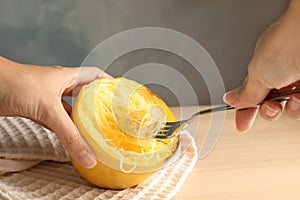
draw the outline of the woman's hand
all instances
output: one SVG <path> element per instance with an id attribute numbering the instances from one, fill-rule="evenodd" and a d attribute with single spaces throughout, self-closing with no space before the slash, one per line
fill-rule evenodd
<path id="1" fill-rule="evenodd" d="M 242 108 L 251 107 L 256 105 L 263 100 L 272 89 L 283 90 L 293 89 L 296 87 L 300 88 L 300 0 L 292 0 L 288 9 L 284 15 L 275 23 L 266 30 L 258 41 L 251 61 L 248 67 L 248 76 L 241 87 L 229 92 L 224 96 L 224 100 L 233 107 Z M 271 121 L 275 120 L 279 118 L 285 106 L 287 114 L 294 119 L 300 119 L 300 94 L 296 94 L 291 97 L 286 106 L 284 104 L 273 101 L 269 101 L 263 104 L 260 108 L 260 114 L 265 119 Z M 257 113 L 257 107 L 244 110 L 240 110 L 236 112 L 236 126 L 239 131 L 244 132 L 248 130 L 252 125 Z"/>
<path id="2" fill-rule="evenodd" d="M 74 89 L 99 78 L 112 78 L 107 74 L 95 67 L 70 68 L 56 67 L 45 67 L 30 65 L 20 64 L 0 57 L 0 116 L 20 116 L 28 118 L 51 129 L 58 136 L 65 148 L 74 159 L 83 166 L 89 168 L 93 167 L 96 163 L 95 157 L 88 152 L 80 140 L 78 131 L 69 116 L 71 112 L 71 107 L 61 98 L 64 96 L 71 96 Z"/>

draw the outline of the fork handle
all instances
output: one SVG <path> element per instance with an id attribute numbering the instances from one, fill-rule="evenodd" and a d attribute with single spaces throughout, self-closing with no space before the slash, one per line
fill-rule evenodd
<path id="1" fill-rule="evenodd" d="M 296 89 L 294 90 L 290 90 L 283 92 L 276 93 L 272 92 L 270 92 L 264 100 L 258 104 L 258 106 L 266 102 L 267 101 L 272 100 L 280 102 L 285 101 L 287 101 L 290 97 L 290 95 L 298 93 L 300 93 L 300 89 Z M 237 108 L 233 107 L 232 107 L 226 104 L 221 106 L 220 106 L 203 110 L 200 111 L 194 114 L 190 117 L 188 121 L 192 120 L 194 117 L 202 114 L 211 113 L 215 112 L 228 110 L 235 109 Z M 243 108 L 241 109 L 245 109 L 247 108 Z"/>
<path id="2" fill-rule="evenodd" d="M 270 92 L 264 100 L 260 103 L 257 105 L 260 105 L 267 101 L 272 100 L 279 101 L 279 102 L 288 100 L 292 94 L 300 93 L 300 89 L 296 89 L 294 90 L 290 90 L 282 92 L 274 93 L 276 92 Z"/>

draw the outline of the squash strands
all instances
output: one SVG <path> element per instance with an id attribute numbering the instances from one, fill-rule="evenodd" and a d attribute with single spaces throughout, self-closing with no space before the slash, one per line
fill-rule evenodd
<path id="1" fill-rule="evenodd" d="M 166 121 L 174 121 L 175 118 L 169 108 L 161 99 L 145 86 L 134 81 L 123 78 L 117 78 L 113 79 L 102 79 L 96 80 L 85 86 L 83 86 L 78 96 L 73 109 L 72 116 L 74 122 L 78 128 L 83 140 L 94 153 L 97 159 L 97 164 L 94 168 L 90 169 L 83 168 L 73 160 L 72 161 L 79 173 L 90 182 L 101 187 L 107 188 L 118 189 L 130 187 L 136 185 L 148 177 L 156 171 L 171 163 L 178 158 L 179 142 L 177 137 L 165 140 L 156 139 L 151 136 L 157 133 Z"/>

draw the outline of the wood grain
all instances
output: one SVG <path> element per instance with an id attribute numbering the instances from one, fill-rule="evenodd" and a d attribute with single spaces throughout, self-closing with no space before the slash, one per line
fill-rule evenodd
<path id="1" fill-rule="evenodd" d="M 268 122 L 258 117 L 253 128 L 248 133 L 244 134 L 239 133 L 235 130 L 234 123 L 234 111 L 228 111 L 222 133 L 215 147 L 212 151 L 206 158 L 199 160 L 196 166 L 185 182 L 179 193 L 175 196 L 174 200 L 191 199 L 204 200 L 217 199 L 241 199 L 245 200 L 252 199 L 258 200 L 259 199 L 300 199 L 300 122 L 290 119 L 285 115 L 275 122 Z M 203 140 L 211 121 L 209 115 L 200 118 L 197 133 Z M 197 109 L 195 107 L 189 108 L 174 108 L 175 115 L 180 118 L 181 116 L 185 117 Z"/>

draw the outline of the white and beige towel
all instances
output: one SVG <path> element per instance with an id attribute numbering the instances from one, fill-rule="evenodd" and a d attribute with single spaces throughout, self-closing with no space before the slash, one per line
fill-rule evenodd
<path id="1" fill-rule="evenodd" d="M 55 135 L 50 131 L 42 127 L 27 119 L 16 117 L 0 117 L 0 199 L 62 199 L 125 199 L 171 199 L 178 192 L 184 181 L 195 165 L 197 160 L 197 149 L 195 145 L 191 145 L 182 157 L 170 167 L 161 170 L 137 186 L 135 187 L 122 190 L 113 190 L 103 189 L 93 186 L 79 176 L 69 161 L 69 157 L 61 144 Z"/>

